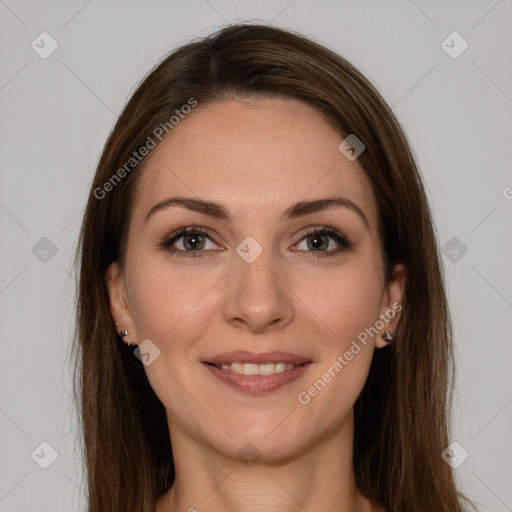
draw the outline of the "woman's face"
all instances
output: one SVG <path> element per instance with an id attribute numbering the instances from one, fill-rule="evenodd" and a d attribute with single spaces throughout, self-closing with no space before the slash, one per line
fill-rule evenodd
<path id="1" fill-rule="evenodd" d="M 357 160 L 349 161 L 338 148 L 343 139 L 313 108 L 295 100 L 269 99 L 246 101 L 229 101 L 196 107 L 157 148 L 139 181 L 130 221 L 125 267 L 120 274 L 116 263 L 109 268 L 108 279 L 113 315 L 119 330 L 129 329 L 127 340 L 141 345 L 148 380 L 166 409 L 171 434 L 235 458 L 250 447 L 262 458 L 275 459 L 295 455 L 337 432 L 350 432 L 353 406 L 367 378 L 374 348 L 386 344 L 380 337 L 385 328 L 395 331 L 399 316 L 395 304 L 402 302 L 403 278 L 385 286 L 376 205 L 369 181 Z M 192 226 L 189 234 L 174 236 L 178 230 Z M 373 337 L 366 330 L 376 326 L 380 334 Z M 181 206 L 168 198 L 188 199 Z M 340 202 L 316 203 L 331 198 Z"/>

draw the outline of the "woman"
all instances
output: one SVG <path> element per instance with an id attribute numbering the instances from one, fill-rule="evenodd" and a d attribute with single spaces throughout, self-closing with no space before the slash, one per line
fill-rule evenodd
<path id="1" fill-rule="evenodd" d="M 116 123 L 99 162 L 82 225 L 79 250 L 80 274 L 77 315 L 76 396 L 80 403 L 90 511 L 254 511 L 259 510 L 457 512 L 472 504 L 456 488 L 450 466 L 440 456 L 449 443 L 446 407 L 450 402 L 451 328 L 433 223 L 421 178 L 399 123 L 374 87 L 345 59 L 300 35 L 267 26 L 241 24 L 228 27 L 211 36 L 182 46 L 164 59 L 139 85 Z"/>

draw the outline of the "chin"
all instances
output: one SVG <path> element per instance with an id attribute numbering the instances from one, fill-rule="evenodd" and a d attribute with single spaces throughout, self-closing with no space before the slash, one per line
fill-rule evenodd
<path id="1" fill-rule="evenodd" d="M 284 425 L 283 418 L 279 417 L 276 421 L 252 425 L 248 427 L 239 425 L 227 429 L 233 437 L 223 436 L 223 440 L 218 444 L 212 438 L 211 443 L 217 446 L 217 450 L 232 459 L 252 461 L 278 461 L 295 456 L 301 451 L 306 449 L 307 439 L 303 428 L 297 428 L 293 425 Z"/>

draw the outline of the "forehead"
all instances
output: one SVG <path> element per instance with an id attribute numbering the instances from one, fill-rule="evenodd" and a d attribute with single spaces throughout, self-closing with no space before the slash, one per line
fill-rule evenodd
<path id="1" fill-rule="evenodd" d="M 335 195 L 345 197 L 356 203 L 365 213 L 371 225 L 376 222 L 376 205 L 369 180 L 358 161 L 349 161 L 337 148 L 344 138 L 311 107 L 297 100 L 287 99 L 258 99 L 229 101 L 197 106 L 155 149 L 139 181 L 133 211 L 143 216 L 155 204 L 171 195 L 201 198 L 223 203 L 238 218 L 242 219 L 249 215 L 275 212 L 277 216 L 292 203 L 300 200 L 322 198 Z"/>

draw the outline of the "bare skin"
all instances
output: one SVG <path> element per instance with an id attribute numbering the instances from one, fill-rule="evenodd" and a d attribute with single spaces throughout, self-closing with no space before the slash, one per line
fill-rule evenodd
<path id="1" fill-rule="evenodd" d="M 153 389 L 166 408 L 177 481 L 158 502 L 157 512 L 245 511 L 372 512 L 383 510 L 360 493 L 355 484 L 352 461 L 354 427 L 353 406 L 367 378 L 374 350 L 387 345 L 380 335 L 386 330 L 395 331 L 401 314 L 393 306 L 402 302 L 406 271 L 398 264 L 396 281 L 385 284 L 375 199 L 369 181 L 357 160 L 351 162 L 337 149 L 343 138 L 311 107 L 291 99 L 229 101 L 197 107 L 152 153 L 137 190 L 131 215 L 125 268 L 112 264 L 107 273 L 112 314 L 118 329 L 130 331 L 125 341 L 136 344 L 148 339 L 161 351 L 151 364 L 144 367 Z M 281 351 L 302 356 L 310 362 L 296 379 L 273 391 L 253 394 L 235 388 L 216 377 L 205 362 L 216 355 L 241 349 L 255 353 Z M 154 205 L 172 196 L 209 200 L 223 205 L 233 218 L 229 221 L 177 206 L 162 208 L 147 216 Z M 340 196 L 360 207 L 366 221 L 351 208 L 335 206 L 285 220 L 280 217 L 295 202 Z M 364 331 L 384 316 L 387 320 L 377 336 L 371 336 L 339 371 L 333 367 Z M 208 231 L 180 237 L 165 249 L 158 246 L 159 239 L 193 224 Z M 247 262 L 236 249 L 249 236 L 263 249 L 253 261 Z M 352 245 L 347 249 L 330 234 L 313 234 L 312 228 L 331 227 L 348 238 Z M 325 382 L 318 392 L 307 392 L 320 378 Z M 182 256 L 169 252 L 175 248 Z"/>

